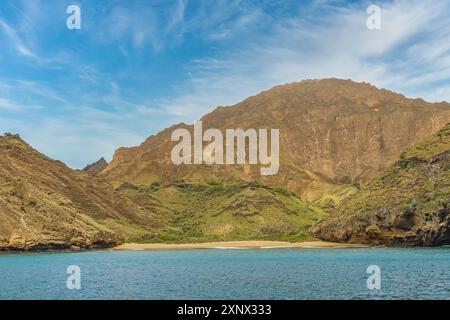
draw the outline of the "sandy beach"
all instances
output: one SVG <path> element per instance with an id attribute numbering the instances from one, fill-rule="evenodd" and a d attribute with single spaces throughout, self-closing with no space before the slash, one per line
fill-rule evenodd
<path id="1" fill-rule="evenodd" d="M 282 241 L 226 241 L 222 242 L 189 243 L 177 244 L 155 243 L 145 243 L 141 244 L 137 243 L 126 243 L 114 248 L 116 250 L 171 250 L 194 249 L 260 249 L 283 248 L 359 248 L 368 247 L 365 245 L 328 242 L 322 241 L 310 241 L 293 243 Z"/>

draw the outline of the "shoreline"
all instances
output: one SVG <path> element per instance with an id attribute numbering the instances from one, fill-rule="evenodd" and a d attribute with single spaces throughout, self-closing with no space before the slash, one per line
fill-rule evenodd
<path id="1" fill-rule="evenodd" d="M 371 246 L 360 244 L 339 243 L 322 241 L 307 241 L 294 243 L 283 241 L 263 241 L 256 240 L 254 241 L 222 241 L 198 243 L 182 243 L 178 244 L 160 243 L 126 243 L 113 248 L 113 250 L 124 251 L 129 250 L 133 251 L 152 250 L 174 250 L 197 249 L 288 249 L 292 248 L 309 249 L 313 249 L 322 248 L 326 249 L 335 248 L 367 248 Z"/>

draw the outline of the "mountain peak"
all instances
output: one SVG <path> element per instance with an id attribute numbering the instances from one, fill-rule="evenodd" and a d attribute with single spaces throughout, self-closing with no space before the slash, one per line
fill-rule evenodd
<path id="1" fill-rule="evenodd" d="M 108 163 L 103 157 L 97 161 L 91 164 L 86 166 L 82 171 L 86 172 L 90 174 L 95 175 L 99 173 L 105 169 L 107 167 Z"/>
<path id="2" fill-rule="evenodd" d="M 8 132 L 1 135 L 0 136 L 0 149 L 4 152 L 15 152 L 12 150 L 18 151 L 22 150 L 23 151 L 27 150 L 28 151 L 34 152 L 35 150 L 25 141 L 21 138 L 19 134 L 13 134 Z"/>
<path id="3" fill-rule="evenodd" d="M 0 139 L 11 140 L 13 139 L 22 140 L 19 134 L 14 134 L 7 132 L 5 132 L 1 137 L 0 135 Z"/>
<path id="4" fill-rule="evenodd" d="M 173 128 L 182 127 L 192 131 L 194 126 L 180 125 L 167 129 L 147 139 L 140 146 L 118 150 L 108 168 L 100 174 L 115 186 L 126 182 L 144 184 L 155 182 L 168 182 L 178 179 L 204 181 L 211 177 L 229 180 L 258 180 L 272 186 L 284 187 L 303 196 L 316 187 L 318 182 L 337 184 L 368 181 L 390 165 L 398 158 L 403 150 L 435 132 L 450 121 L 450 104 L 432 104 L 419 99 L 409 99 L 400 94 L 365 83 L 331 78 L 318 80 L 307 80 L 277 86 L 246 99 L 235 105 L 218 108 L 202 117 L 203 129 L 214 128 L 222 131 L 226 129 L 280 129 L 280 157 L 282 161 L 278 175 L 264 178 L 260 176 L 257 166 L 242 167 L 236 166 L 198 166 L 188 165 L 176 166 L 171 162 L 170 155 L 174 144 L 170 139 Z"/>
<path id="5" fill-rule="evenodd" d="M 358 82 L 348 79 L 327 78 L 325 79 L 311 79 L 279 85 L 264 91 L 259 94 L 249 98 L 245 101 L 251 101 L 255 99 L 259 100 L 271 98 L 294 99 L 302 99 L 305 103 L 332 102 L 336 102 L 341 103 L 346 100 L 363 103 L 367 100 L 372 100 L 376 99 L 380 102 L 399 102 L 407 98 L 403 95 L 386 89 L 379 88 L 367 82 Z"/>

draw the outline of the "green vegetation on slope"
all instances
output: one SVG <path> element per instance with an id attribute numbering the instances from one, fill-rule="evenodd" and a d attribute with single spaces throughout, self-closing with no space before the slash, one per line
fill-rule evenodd
<path id="1" fill-rule="evenodd" d="M 312 239 L 308 234 L 308 229 L 320 218 L 324 216 L 322 211 L 302 201 L 294 194 L 279 188 L 273 188 L 256 183 L 224 182 L 214 180 L 207 183 L 189 183 L 181 181 L 165 185 L 155 183 L 148 187 L 124 184 L 118 190 L 166 223 L 159 233 L 128 240 L 142 242 L 190 242 L 240 240 L 277 240 L 296 241 Z"/>
<path id="2" fill-rule="evenodd" d="M 403 152 L 401 156 L 402 159 L 407 159 L 416 158 L 422 160 L 429 160 L 449 150 L 450 150 L 450 138 L 449 140 L 450 132 L 450 123 L 441 130 L 435 134 Z"/>
<path id="3" fill-rule="evenodd" d="M 393 245 L 437 245 L 450 242 L 450 129 L 449 124 L 436 134 L 403 152 L 402 156 L 390 169 L 386 170 L 367 185 L 361 188 L 359 192 L 340 205 L 335 212 L 314 228 L 314 233 L 323 239 L 341 241 L 366 242 Z"/>

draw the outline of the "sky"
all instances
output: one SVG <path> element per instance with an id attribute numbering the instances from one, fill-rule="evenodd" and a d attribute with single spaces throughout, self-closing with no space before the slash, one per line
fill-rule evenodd
<path id="1" fill-rule="evenodd" d="M 275 85 L 304 80 L 334 77 L 366 82 L 401 93 L 412 98 L 420 97 L 433 102 L 450 101 L 450 0 L 347 1 L 253 0 L 82 0 L 0 0 L 0 132 L 18 133 L 29 143 L 41 152 L 74 168 L 81 168 L 103 156 L 109 161 L 118 147 L 138 145 L 151 135 L 178 122 L 192 123 L 218 106 L 232 105 Z M 371 30 L 367 27 L 368 7 L 374 4 L 381 8 L 380 29 Z M 66 11 L 71 4 L 80 7 L 81 29 L 68 29 L 66 22 L 70 15 Z"/>

